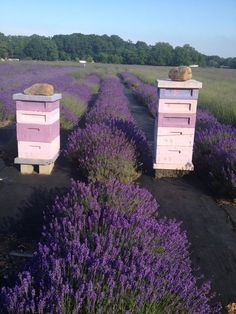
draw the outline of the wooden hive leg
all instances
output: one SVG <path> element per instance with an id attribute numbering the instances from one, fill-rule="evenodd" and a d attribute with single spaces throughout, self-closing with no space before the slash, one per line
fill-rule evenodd
<path id="1" fill-rule="evenodd" d="M 48 175 L 50 175 L 52 171 L 54 166 L 54 162 L 46 165 L 39 165 L 39 174 Z"/>
<path id="2" fill-rule="evenodd" d="M 34 166 L 33 165 L 21 164 L 20 166 L 20 170 L 21 174 L 32 174 L 34 170 Z"/>

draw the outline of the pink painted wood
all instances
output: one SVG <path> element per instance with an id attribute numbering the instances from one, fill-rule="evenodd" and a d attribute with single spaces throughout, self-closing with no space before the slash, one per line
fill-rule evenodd
<path id="1" fill-rule="evenodd" d="M 186 164 L 188 163 L 192 164 L 192 155 L 193 149 L 192 147 L 172 146 L 157 146 L 156 149 L 155 163 L 158 164 Z"/>
<path id="2" fill-rule="evenodd" d="M 52 142 L 48 143 L 34 141 L 28 142 L 22 141 L 18 141 L 18 157 L 20 158 L 33 159 L 51 159 L 59 152 L 60 146 L 60 138 L 58 135 Z"/>
<path id="3" fill-rule="evenodd" d="M 167 146 L 171 145 L 180 146 L 185 146 L 190 147 L 188 146 L 193 146 L 194 140 L 194 133 L 195 129 L 193 128 L 179 128 L 165 127 L 161 127 L 157 129 L 156 136 L 157 136 L 156 140 L 156 144 L 157 146 L 161 145 L 161 146 L 165 145 Z"/>
<path id="4" fill-rule="evenodd" d="M 158 112 L 161 113 L 188 113 L 186 114 L 192 113 L 196 114 L 197 104 L 197 100 L 193 100 L 177 99 L 159 99 L 158 106 Z"/>
<path id="5" fill-rule="evenodd" d="M 17 100 L 16 103 L 16 110 L 21 110 L 32 111 L 49 112 L 59 108 L 60 106 L 60 101 L 58 100 L 53 102 L 27 101 Z"/>
<path id="6" fill-rule="evenodd" d="M 16 119 L 17 123 L 26 123 L 37 124 L 46 125 L 51 124 L 59 120 L 59 108 L 56 109 L 48 112 L 38 111 L 16 110 Z"/>
<path id="7" fill-rule="evenodd" d="M 195 126 L 196 118 L 196 114 L 175 113 L 174 113 L 158 113 L 157 118 L 157 127 L 175 127 L 194 128 Z"/>
<path id="8" fill-rule="evenodd" d="M 49 125 L 34 124 L 30 123 L 17 123 L 17 140 L 20 141 L 27 141 L 42 142 L 49 143 L 58 136 L 59 136 L 60 132 L 60 125 L 59 121 L 55 121 L 55 122 Z"/>

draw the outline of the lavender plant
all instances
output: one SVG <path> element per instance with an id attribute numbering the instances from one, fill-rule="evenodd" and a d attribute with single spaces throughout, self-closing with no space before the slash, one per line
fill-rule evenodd
<path id="1" fill-rule="evenodd" d="M 218 121 L 214 115 L 207 110 L 205 109 L 198 108 L 197 113 L 196 126 L 196 130 L 198 131 L 207 129 L 217 126 L 215 127 L 220 126 L 220 122 L 218 122 Z"/>
<path id="2" fill-rule="evenodd" d="M 91 109 L 86 115 L 86 123 L 95 123 L 113 119 L 119 119 L 129 121 L 134 121 L 128 108 L 128 100 L 124 94 L 122 86 L 117 77 L 108 77 L 101 82 L 100 90 L 95 104 Z"/>
<path id="3" fill-rule="evenodd" d="M 82 175 L 92 181 L 99 180 L 105 180 L 115 178 L 123 182 L 129 182 L 135 180 L 139 175 L 137 167 L 135 151 L 133 142 L 129 142 L 123 132 L 114 127 L 109 126 L 104 123 L 97 124 L 88 124 L 85 129 L 78 128 L 69 136 L 66 150 L 66 154 L 71 156 L 75 163 L 75 165 L 80 171 Z"/>
<path id="4" fill-rule="evenodd" d="M 100 91 L 96 101 L 94 105 L 88 113 L 86 113 L 86 123 L 89 124 L 93 123 L 104 122 L 112 127 L 121 130 L 125 134 L 127 139 L 134 144 L 136 155 L 137 160 L 138 158 L 138 164 L 143 171 L 150 162 L 151 158 L 151 153 L 146 138 L 144 134 L 137 126 L 129 110 L 128 105 L 128 99 L 124 94 L 123 87 L 117 77 L 110 77 L 102 80 Z"/>
<path id="5" fill-rule="evenodd" d="M 140 130 L 138 126 L 132 120 L 130 121 L 126 120 L 128 121 L 117 119 L 112 119 L 111 121 L 107 121 L 107 124 L 120 130 L 124 133 L 128 141 L 133 144 L 135 151 L 137 162 L 138 169 L 140 169 L 140 171 L 145 172 L 152 163 L 152 154 L 145 135 L 142 130 Z"/>
<path id="6" fill-rule="evenodd" d="M 236 128 L 231 126 L 222 124 L 217 121 L 214 116 L 204 111 L 199 111 L 197 118 L 197 124 L 195 136 L 194 152 L 193 157 L 195 168 L 198 174 L 206 179 L 213 192 L 222 196 L 229 196 L 235 198 L 236 196 Z"/>
<path id="7" fill-rule="evenodd" d="M 77 182 L 72 182 L 72 186 L 69 192 L 63 197 L 57 198 L 54 205 L 45 215 L 46 226 L 37 250 L 34 255 L 32 263 L 28 269 L 19 274 L 17 284 L 11 288 L 3 287 L 0 296 L 2 313 L 142 313 L 220 313 L 220 306 L 214 306 L 210 305 L 212 297 L 209 283 L 204 283 L 198 287 L 197 280 L 192 273 L 188 250 L 188 242 L 185 233 L 180 231 L 180 225 L 173 220 L 162 219 L 157 220 L 145 215 L 145 206 L 148 212 L 153 212 L 158 209 L 158 205 L 147 191 L 142 191 L 137 188 L 114 182 L 99 188 L 93 185 L 87 185 Z M 128 202 L 124 211 L 123 206 L 127 200 L 135 196 L 137 203 Z M 121 203 L 117 202 L 116 191 Z M 122 190 L 127 192 L 125 197 L 123 193 Z M 140 191 L 144 196 L 139 196 Z"/>

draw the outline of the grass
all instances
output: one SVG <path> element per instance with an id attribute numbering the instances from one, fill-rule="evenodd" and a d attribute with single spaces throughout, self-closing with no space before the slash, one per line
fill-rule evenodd
<path id="1" fill-rule="evenodd" d="M 69 110 L 73 112 L 79 117 L 84 113 L 86 109 L 86 105 L 82 102 L 79 102 L 78 99 L 77 99 L 71 95 L 67 93 L 63 93 L 62 104 L 66 106 Z"/>
<path id="2" fill-rule="evenodd" d="M 69 109 L 72 112 L 76 114 L 79 119 L 85 112 L 87 108 L 87 105 L 82 102 L 79 102 L 78 99 L 67 93 L 63 93 L 62 101 L 61 101 L 63 105 Z M 67 129 L 72 129 L 74 126 L 74 124 L 68 120 L 64 116 L 62 113 L 60 119 L 61 127 L 63 128 L 69 130 Z"/>

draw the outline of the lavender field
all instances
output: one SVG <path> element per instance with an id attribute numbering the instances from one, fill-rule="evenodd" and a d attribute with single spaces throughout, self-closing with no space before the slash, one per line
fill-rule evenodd
<path id="1" fill-rule="evenodd" d="M 76 80 L 72 74 L 80 69 L 79 67 L 71 66 L 52 66 L 44 64 L 30 64 L 24 63 L 22 64 L 0 64 L 0 86 L 1 90 L 0 99 L 0 121 L 10 120 L 13 121 L 15 116 L 15 105 L 12 99 L 12 95 L 15 93 L 23 92 L 24 89 L 35 83 L 42 82 L 51 84 L 55 87 L 55 92 L 63 93 L 62 108 L 61 106 L 62 116 L 62 128 L 72 128 L 78 122 L 78 118 L 84 113 L 93 93 L 97 91 L 99 84 L 99 77 L 92 75 L 88 75 L 82 80 Z"/>
<path id="2" fill-rule="evenodd" d="M 146 189 L 137 185 L 137 179 L 143 175 L 152 176 L 146 169 L 152 162 L 152 152 L 145 134 L 136 121 L 130 109 L 130 101 L 125 93 L 125 89 L 136 99 L 139 105 L 146 107 L 153 117 L 156 113 L 157 94 L 155 86 L 149 83 L 153 77 L 139 67 L 113 65 L 109 66 L 88 64 L 84 69 L 73 64 L 37 63 L 25 63 L 21 64 L 0 64 L 0 119 L 5 127 L 4 122 L 14 123 L 15 110 L 12 95 L 37 82 L 49 83 L 55 86 L 55 91 L 63 94 L 61 110 L 61 128 L 69 130 L 69 135 L 61 154 L 67 167 L 71 169 L 73 179 L 67 192 L 58 196 L 44 208 L 42 234 L 37 240 L 32 259 L 18 269 L 12 282 L 1 287 L 0 298 L 0 313 L 164 313 L 222 313 L 219 295 L 219 291 L 215 294 L 209 281 L 200 277 L 192 263 L 191 256 L 191 246 L 187 234 L 180 221 L 169 217 L 159 217 L 160 206 L 158 200 Z M 210 191 L 220 197 L 226 197 L 232 202 L 236 197 L 236 130 L 233 124 L 233 119 L 223 122 L 208 103 L 209 111 L 202 109 L 198 110 L 194 152 L 195 174 L 206 181 Z M 230 301 L 229 297 L 223 300 L 223 307 Z M 235 295 L 233 289 L 230 295 Z"/>

